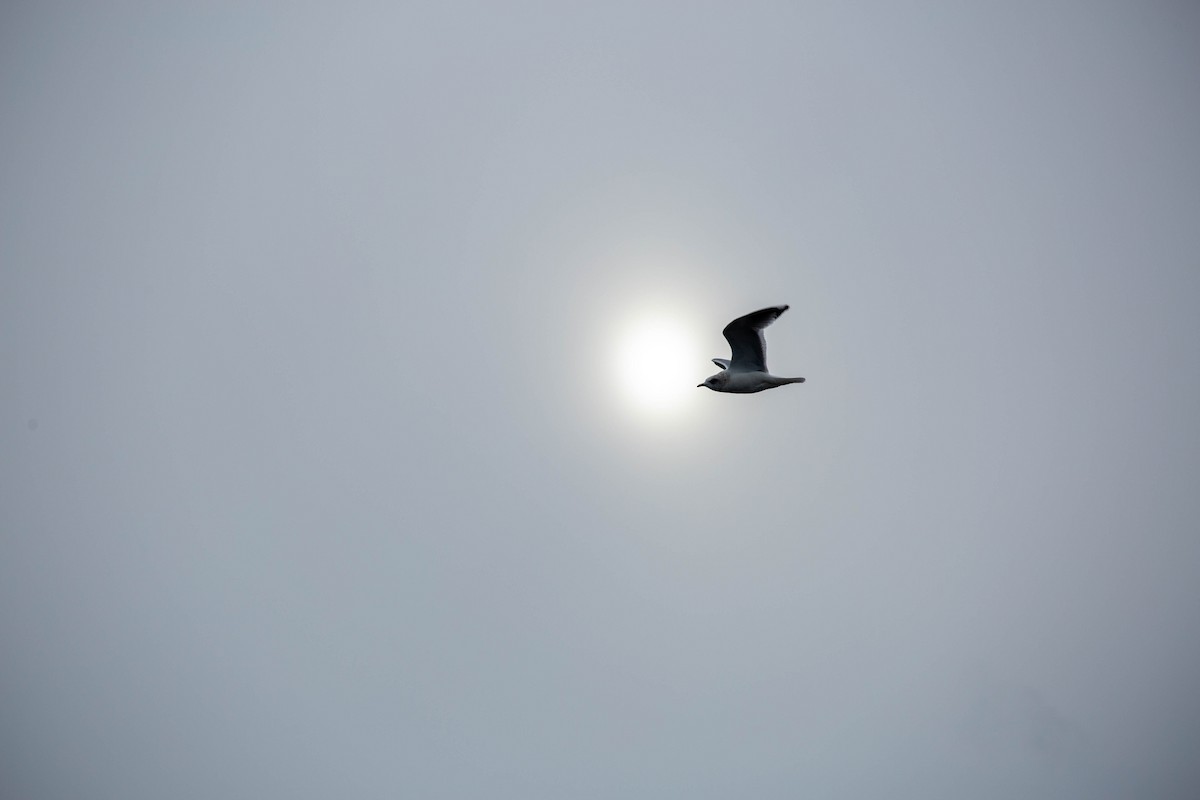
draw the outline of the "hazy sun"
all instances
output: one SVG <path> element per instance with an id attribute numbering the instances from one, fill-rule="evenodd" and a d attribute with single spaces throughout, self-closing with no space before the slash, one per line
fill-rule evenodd
<path id="1" fill-rule="evenodd" d="M 615 360 L 616 369 L 623 393 L 628 400 L 641 411 L 665 412 L 678 408 L 696 390 L 697 370 L 702 370 L 702 362 L 698 360 L 695 342 L 683 325 L 667 318 L 653 318 L 640 321 L 630 326 L 620 338 Z"/>

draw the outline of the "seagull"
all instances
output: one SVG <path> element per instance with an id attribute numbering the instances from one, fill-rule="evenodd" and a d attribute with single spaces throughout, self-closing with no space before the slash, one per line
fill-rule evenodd
<path id="1" fill-rule="evenodd" d="M 771 375 L 767 370 L 765 358 L 765 342 L 762 330 L 775 321 L 790 306 L 782 305 L 759 310 L 733 320 L 724 328 L 723 333 L 731 348 L 731 359 L 713 358 L 712 361 L 723 370 L 708 378 L 696 387 L 706 387 L 714 391 L 732 393 L 754 393 L 788 384 L 805 382 L 803 377 L 788 378 Z"/>

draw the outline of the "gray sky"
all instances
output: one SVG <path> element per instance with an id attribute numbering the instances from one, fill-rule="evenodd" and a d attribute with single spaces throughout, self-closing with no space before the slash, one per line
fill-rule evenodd
<path id="1" fill-rule="evenodd" d="M 0 14 L 0 726 L 0 780 L 5 798 L 45 798 L 1194 798 L 1200 790 L 1200 321 L 1200 9 L 1187 2 L 1009 3 L 658 3 L 300 4 L 8 3 Z M 621 395 L 614 343 L 640 318 L 672 319 L 698 353 L 683 373 L 690 391 L 669 413 L 651 414 Z M 719 329 L 733 317 L 778 302 L 793 306 L 769 332 L 771 366 L 809 382 L 750 397 L 692 389 L 727 351 Z"/>

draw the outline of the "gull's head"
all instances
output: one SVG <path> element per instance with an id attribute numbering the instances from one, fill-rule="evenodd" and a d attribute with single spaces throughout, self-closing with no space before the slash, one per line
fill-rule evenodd
<path id="1" fill-rule="evenodd" d="M 709 377 L 702 383 L 697 385 L 697 388 L 704 387 L 708 388 L 714 391 L 722 391 L 728 380 L 728 372 L 723 371 Z"/>

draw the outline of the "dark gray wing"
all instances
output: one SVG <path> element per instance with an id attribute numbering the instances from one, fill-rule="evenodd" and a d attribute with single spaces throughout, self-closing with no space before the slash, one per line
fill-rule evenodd
<path id="1" fill-rule="evenodd" d="M 790 306 L 781 306 L 765 308 L 735 319 L 724 328 L 723 333 L 730 345 L 732 354 L 731 363 L 728 369 L 733 372 L 766 371 L 765 350 L 765 342 L 762 330 L 776 320 Z"/>
<path id="2" fill-rule="evenodd" d="M 726 370 L 730 367 L 730 362 L 728 359 L 718 358 L 713 358 L 712 362 L 722 369 Z"/>

